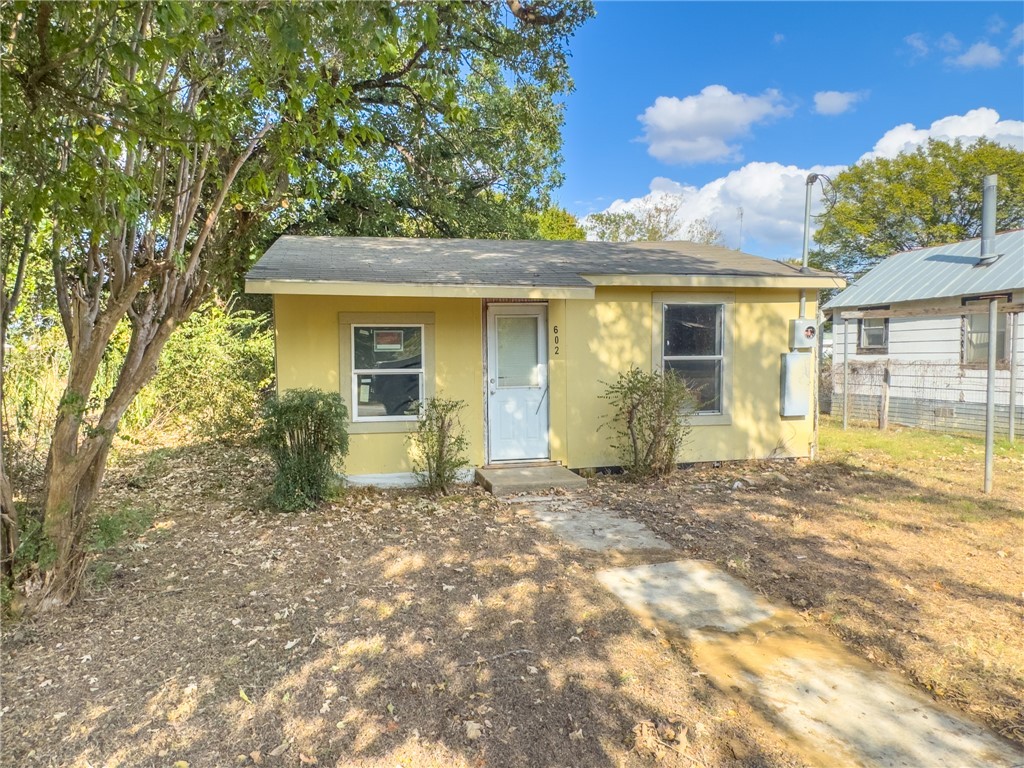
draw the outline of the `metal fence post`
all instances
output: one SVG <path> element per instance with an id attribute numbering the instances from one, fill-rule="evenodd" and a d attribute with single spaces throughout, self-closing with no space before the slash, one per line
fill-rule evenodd
<path id="1" fill-rule="evenodd" d="M 1016 408 L 1017 368 L 1017 342 L 1019 315 L 1013 312 L 1010 316 L 1011 325 L 1010 336 L 1010 364 L 1008 438 L 1011 445 L 1015 442 Z"/>
<path id="2" fill-rule="evenodd" d="M 992 298 L 989 302 L 989 325 L 986 400 L 984 492 L 989 494 L 992 490 L 993 478 L 995 402 L 995 375 L 997 351 L 998 309 L 998 298 Z"/>
<path id="3" fill-rule="evenodd" d="M 848 337 L 849 325 L 849 320 L 844 317 L 843 330 L 843 338 L 844 342 L 843 355 L 843 431 L 847 430 L 848 426 L 849 396 L 849 376 L 848 353 L 849 341 Z"/>

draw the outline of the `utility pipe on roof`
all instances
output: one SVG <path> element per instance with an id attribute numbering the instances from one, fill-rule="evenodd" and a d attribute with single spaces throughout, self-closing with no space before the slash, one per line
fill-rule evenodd
<path id="1" fill-rule="evenodd" d="M 987 265 L 994 261 L 996 256 L 995 249 L 995 239 L 997 196 L 997 175 L 993 174 L 984 177 L 983 186 L 982 226 L 981 248 L 979 265 Z"/>
<path id="2" fill-rule="evenodd" d="M 804 221 L 801 272 L 806 274 L 808 270 L 810 226 L 810 215 L 811 197 L 813 186 L 818 179 L 818 174 L 812 173 L 807 176 L 806 183 Z M 806 289 L 800 291 L 800 319 L 806 319 Z"/>

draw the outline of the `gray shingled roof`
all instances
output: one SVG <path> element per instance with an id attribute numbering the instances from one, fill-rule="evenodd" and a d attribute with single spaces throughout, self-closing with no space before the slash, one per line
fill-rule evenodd
<path id="1" fill-rule="evenodd" d="M 996 234 L 993 251 L 1001 256 L 989 266 L 977 266 L 980 255 L 980 238 L 951 244 L 918 249 L 889 256 L 824 305 L 823 309 L 862 307 L 935 298 L 977 295 L 1024 290 L 1024 229 Z"/>
<path id="2" fill-rule="evenodd" d="M 247 281 L 328 281 L 436 285 L 478 285 L 564 287 L 592 287 L 581 275 L 721 275 L 759 277 L 802 277 L 799 267 L 721 247 L 678 241 L 654 243 L 607 243 L 576 241 L 543 241 L 281 236 L 248 272 Z M 829 272 L 811 271 L 813 277 L 831 277 Z"/>

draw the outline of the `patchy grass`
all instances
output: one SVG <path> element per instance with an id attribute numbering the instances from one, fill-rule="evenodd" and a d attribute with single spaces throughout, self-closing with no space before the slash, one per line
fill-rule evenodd
<path id="1" fill-rule="evenodd" d="M 123 503 L 114 510 L 97 515 L 91 527 L 87 540 L 89 548 L 96 552 L 102 552 L 117 546 L 127 539 L 136 538 L 149 528 L 152 523 L 155 513 L 151 507 Z"/>
<path id="2" fill-rule="evenodd" d="M 488 766 L 649 766 L 661 754 L 660 766 L 797 766 L 803 763 L 743 702 L 715 689 L 693 666 L 688 649 L 638 621 L 590 577 L 604 563 L 562 545 L 519 507 L 471 489 L 440 501 L 417 493 L 357 491 L 310 513 L 273 514 L 262 507 L 272 472 L 267 461 L 245 449 L 207 444 L 126 459 L 112 471 L 100 503 L 119 544 L 94 557 L 85 598 L 58 617 L 42 617 L 5 627 L 0 668 L 4 697 L 0 764 L 14 766 L 204 766 L 442 766 L 454 768 Z"/>
<path id="3" fill-rule="evenodd" d="M 994 493 L 982 494 L 984 447 L 979 439 L 897 428 L 885 433 L 860 427 L 845 432 L 828 420 L 822 426 L 820 461 L 732 465 L 680 472 L 664 484 L 633 488 L 614 479 L 600 479 L 589 492 L 599 502 L 637 518 L 691 556 L 717 562 L 774 600 L 789 603 L 838 636 L 868 660 L 899 671 L 936 696 L 986 720 L 1003 735 L 1024 743 L 1024 645 L 1020 640 L 1020 621 L 1024 606 L 1024 445 L 1001 442 L 996 451 Z"/>

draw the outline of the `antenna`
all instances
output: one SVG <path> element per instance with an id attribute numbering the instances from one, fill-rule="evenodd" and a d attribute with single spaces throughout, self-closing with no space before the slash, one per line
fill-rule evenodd
<path id="1" fill-rule="evenodd" d="M 742 206 L 737 208 L 737 212 L 739 223 L 739 245 L 737 250 L 742 251 L 743 245 L 743 216 L 744 212 Z"/>

